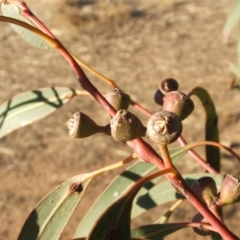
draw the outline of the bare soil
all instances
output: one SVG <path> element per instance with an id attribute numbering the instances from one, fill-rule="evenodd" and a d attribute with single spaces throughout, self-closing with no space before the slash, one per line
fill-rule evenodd
<path id="1" fill-rule="evenodd" d="M 229 90 L 229 83 L 232 78 L 226 60 L 236 61 L 236 34 L 232 36 L 228 44 L 223 44 L 222 31 L 224 23 L 234 1 L 221 0 L 217 1 L 212 0 L 194 1 L 187 0 L 105 1 L 82 5 L 76 0 L 41 1 L 27 0 L 28 6 L 56 35 L 70 50 L 91 66 L 114 81 L 135 100 L 154 113 L 160 108 L 152 100 L 160 80 L 170 77 L 178 79 L 181 90 L 187 93 L 196 86 L 201 86 L 207 89 L 215 103 L 219 118 L 219 126 L 221 142 L 232 147 L 239 155 L 240 112 L 239 108 L 240 94 L 238 90 Z M 85 96 L 74 99 L 50 116 L 10 134 L 1 140 L 0 153 L 0 174 L 1 178 L 0 197 L 0 239 L 16 239 L 24 221 L 37 203 L 49 192 L 59 184 L 74 175 L 95 170 L 118 161 L 132 153 L 125 145 L 112 141 L 108 136 L 98 135 L 82 140 L 74 140 L 69 137 L 66 122 L 74 112 L 80 110 L 92 117 L 98 124 L 106 124 L 110 118 L 93 99 Z M 65 61 L 58 53 L 40 51 L 26 44 L 7 24 L 1 23 L 0 40 L 0 73 L 1 103 L 16 95 L 26 91 L 49 86 L 57 86 L 79 88 L 75 74 Z M 94 180 L 83 201 L 63 235 L 63 239 L 70 238 L 78 222 L 92 203 L 120 169 L 106 174 Z M 194 97 L 196 107 L 193 114 L 185 121 L 183 135 L 188 142 L 204 140 L 205 113 L 199 101 Z M 225 209 L 226 224 L 240 237 L 239 226 L 240 212 L 237 204 Z M 237 161 L 227 153 L 222 151 L 222 172 L 238 177 L 240 173 Z M 196 211 L 186 202 L 176 212 L 170 221 L 190 221 Z M 203 170 L 187 155 L 177 166 L 182 173 L 202 172 Z M 191 229 L 186 229 L 169 236 L 165 239 L 202 239 L 202 236 L 196 236 Z M 104 95 L 111 88 L 89 73 L 85 72 Z M 156 212 L 152 211 L 150 216 L 141 219 L 141 223 L 150 223 L 156 216 Z M 147 119 L 143 114 L 137 113 L 146 124 Z M 158 216 L 167 210 L 167 206 L 157 212 Z M 204 154 L 204 148 L 198 148 L 199 153 Z"/>

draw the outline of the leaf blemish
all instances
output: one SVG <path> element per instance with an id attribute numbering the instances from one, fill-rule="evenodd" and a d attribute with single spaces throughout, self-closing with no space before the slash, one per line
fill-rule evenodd
<path id="1" fill-rule="evenodd" d="M 82 184 L 77 182 L 74 183 L 73 183 L 69 186 L 69 190 L 71 193 L 74 192 L 78 192 L 78 193 L 82 192 L 83 188 Z"/>

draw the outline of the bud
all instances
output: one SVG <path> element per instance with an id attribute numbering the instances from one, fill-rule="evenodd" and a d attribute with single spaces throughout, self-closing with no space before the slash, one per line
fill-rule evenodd
<path id="1" fill-rule="evenodd" d="M 200 178 L 193 183 L 191 187 L 194 192 L 198 197 L 201 200 L 207 204 L 207 206 L 209 206 L 216 202 L 217 195 L 217 189 L 216 184 L 213 178 L 207 176 L 205 177 Z"/>
<path id="2" fill-rule="evenodd" d="M 217 200 L 217 205 L 219 206 L 223 206 L 228 204 L 232 204 L 240 201 L 240 180 L 229 175 L 226 175 L 226 176 L 222 183 L 218 201 Z"/>
<path id="3" fill-rule="evenodd" d="M 193 228 L 194 232 L 198 234 L 198 235 L 205 236 L 210 235 L 211 233 L 211 231 L 207 229 L 204 229 L 201 224 L 202 223 L 208 223 L 200 213 L 198 213 L 193 217 L 192 222 L 198 222 L 200 223 L 198 228 Z"/>
<path id="4" fill-rule="evenodd" d="M 89 117 L 85 114 L 79 111 L 75 113 L 72 118 L 67 121 L 67 123 L 66 123 L 69 129 L 69 135 L 74 138 L 84 138 L 88 137 L 97 133 L 105 133 L 105 127 L 99 126 Z"/>
<path id="5" fill-rule="evenodd" d="M 172 112 L 176 114 L 179 118 L 181 122 L 183 120 L 191 114 L 194 108 L 194 104 L 190 97 L 179 91 L 173 91 L 168 93 L 167 93 L 163 100 L 164 101 L 163 106 L 163 110 L 166 111 Z"/>
<path id="6" fill-rule="evenodd" d="M 112 91 L 108 93 L 104 96 L 108 102 L 112 105 L 115 110 L 117 111 L 121 109 L 125 109 L 127 110 L 130 104 L 131 100 L 129 95 L 123 92 L 118 88 L 116 88 L 112 90 Z"/>
<path id="7" fill-rule="evenodd" d="M 178 83 L 175 79 L 171 78 L 168 78 L 162 81 L 161 82 L 159 86 L 159 88 L 164 95 L 165 95 L 170 92 L 173 91 L 177 91 L 178 89 Z"/>
<path id="8" fill-rule="evenodd" d="M 158 89 L 155 94 L 154 96 L 154 100 L 158 105 L 162 106 L 163 104 L 163 100 L 164 96 L 162 92 Z"/>
<path id="9" fill-rule="evenodd" d="M 129 112 L 123 109 L 118 111 L 114 117 L 110 120 L 111 134 L 114 139 L 118 141 L 126 141 L 145 136 L 146 130 L 146 129 L 141 122 L 136 116 Z"/>

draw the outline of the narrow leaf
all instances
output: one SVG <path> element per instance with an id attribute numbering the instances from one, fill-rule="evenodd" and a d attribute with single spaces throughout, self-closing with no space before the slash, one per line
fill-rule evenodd
<path id="1" fill-rule="evenodd" d="M 1 138 L 13 131 L 17 129 L 27 125 L 44 117 L 50 114 L 56 110 L 71 99 L 72 97 L 76 95 L 76 91 L 74 89 L 66 88 L 51 87 L 49 88 L 44 88 L 37 90 L 30 91 L 16 96 L 1 105 L 0 106 L 0 138 Z"/>
<path id="2" fill-rule="evenodd" d="M 13 29 L 28 43 L 37 48 L 44 50 L 52 51 L 53 49 L 47 42 L 42 39 L 44 38 L 42 38 L 30 31 L 25 28 L 19 26 L 15 24 L 10 24 Z M 36 27 L 33 23 L 29 21 L 25 18 L 22 15 L 21 9 L 15 4 L 9 4 L 11 3 L 6 4 L 2 3 L 1 6 L 1 10 L 4 16 L 13 18 L 27 23 L 35 27 Z"/>
<path id="3" fill-rule="evenodd" d="M 208 92 L 204 89 L 200 87 L 197 87 L 193 89 L 189 95 L 196 95 L 200 100 L 205 110 L 206 115 L 205 132 L 205 138 L 208 142 L 209 141 L 219 142 L 218 121 L 218 117 L 215 108 L 214 104 Z M 206 159 L 209 164 L 216 170 L 219 172 L 220 170 L 220 152 L 219 148 L 218 148 L 206 145 Z"/>
<path id="4" fill-rule="evenodd" d="M 138 216 L 148 210 L 159 205 L 169 202 L 185 198 L 180 194 L 178 194 L 169 181 L 164 181 L 150 189 L 147 193 L 143 194 L 139 192 L 134 200 L 132 211 L 132 218 L 134 218 Z M 223 180 L 224 176 L 220 174 L 219 174 L 197 173 L 199 174 L 189 174 L 183 175 L 183 177 L 188 184 L 189 185 L 191 185 L 195 180 L 204 176 L 211 176 L 215 181 L 218 188 L 219 189 Z"/>
<path id="5" fill-rule="evenodd" d="M 228 38 L 231 32 L 236 25 L 238 21 L 240 18 L 240 1 L 238 0 L 236 0 L 232 8 L 232 9 L 229 14 L 224 27 L 223 33 L 225 38 Z"/>
<path id="6" fill-rule="evenodd" d="M 100 216 L 104 210 L 118 198 L 124 194 L 130 187 L 134 185 L 135 182 L 143 176 L 145 176 L 150 173 L 156 170 L 156 167 L 151 164 L 143 162 L 137 162 L 124 171 L 124 172 L 115 178 L 111 184 L 105 190 L 102 194 L 96 201 L 92 207 L 82 220 L 79 225 L 74 236 L 75 237 L 82 237 L 87 236 L 94 223 Z M 173 162 L 176 163 L 181 157 L 184 154 L 188 151 L 188 149 L 184 151 L 183 147 L 170 150 L 170 152 Z M 139 191 L 143 194 L 145 193 L 155 185 L 155 181 L 150 181 Z"/>
<path id="7" fill-rule="evenodd" d="M 87 238 L 87 240 L 106 239 L 127 240 L 129 240 L 131 235 L 130 232 L 130 218 L 131 204 L 125 204 L 126 200 L 126 198 L 121 198 L 121 199 L 117 201 L 112 205 L 110 207 L 107 211 L 107 212 L 102 215 L 99 220 L 95 222 L 93 230 L 90 233 Z M 119 223 L 119 219 L 116 218 L 122 218 L 123 211 L 125 211 L 124 217 L 125 216 L 124 220 Z M 121 232 L 121 235 L 117 234 L 117 232 Z"/>
<path id="8" fill-rule="evenodd" d="M 123 195 L 124 192 L 138 180 L 141 176 L 149 173 L 155 170 L 155 167 L 151 164 L 143 162 L 138 162 L 134 164 L 113 180 L 113 181 L 108 187 L 96 201 L 95 203 L 89 211 L 84 217 L 79 226 L 74 236 L 79 237 L 87 236 L 94 223 L 106 208 L 118 198 Z"/>
<path id="9" fill-rule="evenodd" d="M 60 236 L 62 231 L 68 222 L 72 214 L 78 205 L 82 198 L 92 178 L 90 174 L 83 174 L 70 178 L 55 189 L 40 202 L 37 206 L 32 212 L 26 221 L 24 225 L 18 238 L 18 240 L 47 240 L 49 239 L 54 240 L 58 240 Z M 72 187 L 74 186 L 79 186 L 76 188 Z M 74 185 L 76 183 L 79 185 Z"/>
<path id="10" fill-rule="evenodd" d="M 129 240 L 131 236 L 130 227 L 130 223 L 132 203 L 134 198 L 141 187 L 149 181 L 161 175 L 169 173 L 172 169 L 164 169 L 166 170 L 159 171 L 152 174 L 143 178 L 138 181 L 119 199 L 114 202 L 100 217 L 95 223 L 93 228 L 89 234 L 86 240 L 106 239 Z"/>
<path id="11" fill-rule="evenodd" d="M 138 237 L 144 239 L 142 238 L 149 240 L 155 240 L 164 239 L 162 238 L 176 231 L 186 227 L 186 226 L 181 224 L 175 223 L 177 224 L 154 224 L 142 226 L 135 228 L 131 230 L 131 236 L 134 237 Z"/>

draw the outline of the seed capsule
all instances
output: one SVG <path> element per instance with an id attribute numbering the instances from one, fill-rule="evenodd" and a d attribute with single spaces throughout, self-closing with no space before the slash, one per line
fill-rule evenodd
<path id="1" fill-rule="evenodd" d="M 221 187 L 220 193 L 219 195 L 219 199 L 217 203 L 218 206 L 223 206 L 228 204 L 232 204 L 240 201 L 240 179 L 234 178 L 233 176 L 229 175 L 227 175 L 223 181 Z"/>
<path id="2" fill-rule="evenodd" d="M 201 224 L 202 223 L 208 223 L 200 213 L 198 213 L 193 217 L 192 222 L 200 222 L 199 227 L 200 228 L 193 228 L 194 232 L 198 234 L 198 235 L 205 236 L 210 235 L 211 233 L 211 231 L 207 229 L 204 229 Z"/>
<path id="3" fill-rule="evenodd" d="M 216 184 L 213 178 L 207 176 L 205 177 L 200 178 L 193 183 L 191 187 L 197 196 L 204 202 L 209 206 L 214 203 L 215 203 L 217 196 L 217 189 Z"/>
<path id="4" fill-rule="evenodd" d="M 178 83 L 175 79 L 171 78 L 168 78 L 162 81 L 161 82 L 159 86 L 159 88 L 164 95 L 165 95 L 170 92 L 173 91 L 179 90 L 178 89 Z"/>
<path id="5" fill-rule="evenodd" d="M 147 124 L 147 137 L 149 137 L 154 141 L 158 143 L 163 145 L 167 145 L 175 141 L 180 135 L 182 131 L 182 125 L 177 115 L 171 112 L 165 111 L 161 111 L 152 115 L 149 120 Z"/>
<path id="6" fill-rule="evenodd" d="M 116 111 L 117 111 L 121 109 L 125 109 L 127 110 L 130 104 L 131 100 L 129 95 L 122 92 L 119 88 L 115 88 L 115 89 L 108 93 L 104 96 L 109 103 L 113 106 Z"/>
<path id="7" fill-rule="evenodd" d="M 84 138 L 88 137 L 97 133 L 105 133 L 105 127 L 99 126 L 89 117 L 85 114 L 79 111 L 74 114 L 73 114 L 72 118 L 67 121 L 67 125 L 69 129 L 69 135 L 74 138 Z"/>
<path id="8" fill-rule="evenodd" d="M 194 104 L 190 97 L 179 91 L 174 91 L 167 93 L 163 100 L 163 110 L 165 111 L 169 111 L 175 113 L 179 118 L 181 122 L 183 120 L 191 114 L 194 109 Z"/>
<path id="9" fill-rule="evenodd" d="M 155 102 L 159 105 L 162 106 L 163 104 L 163 100 L 164 96 L 162 92 L 158 89 L 155 94 L 154 97 Z"/>
<path id="10" fill-rule="evenodd" d="M 133 114 L 123 109 L 119 110 L 116 114 L 110 121 L 111 134 L 114 139 L 118 141 L 126 141 L 145 136 L 146 130 L 146 129 L 138 118 Z"/>

